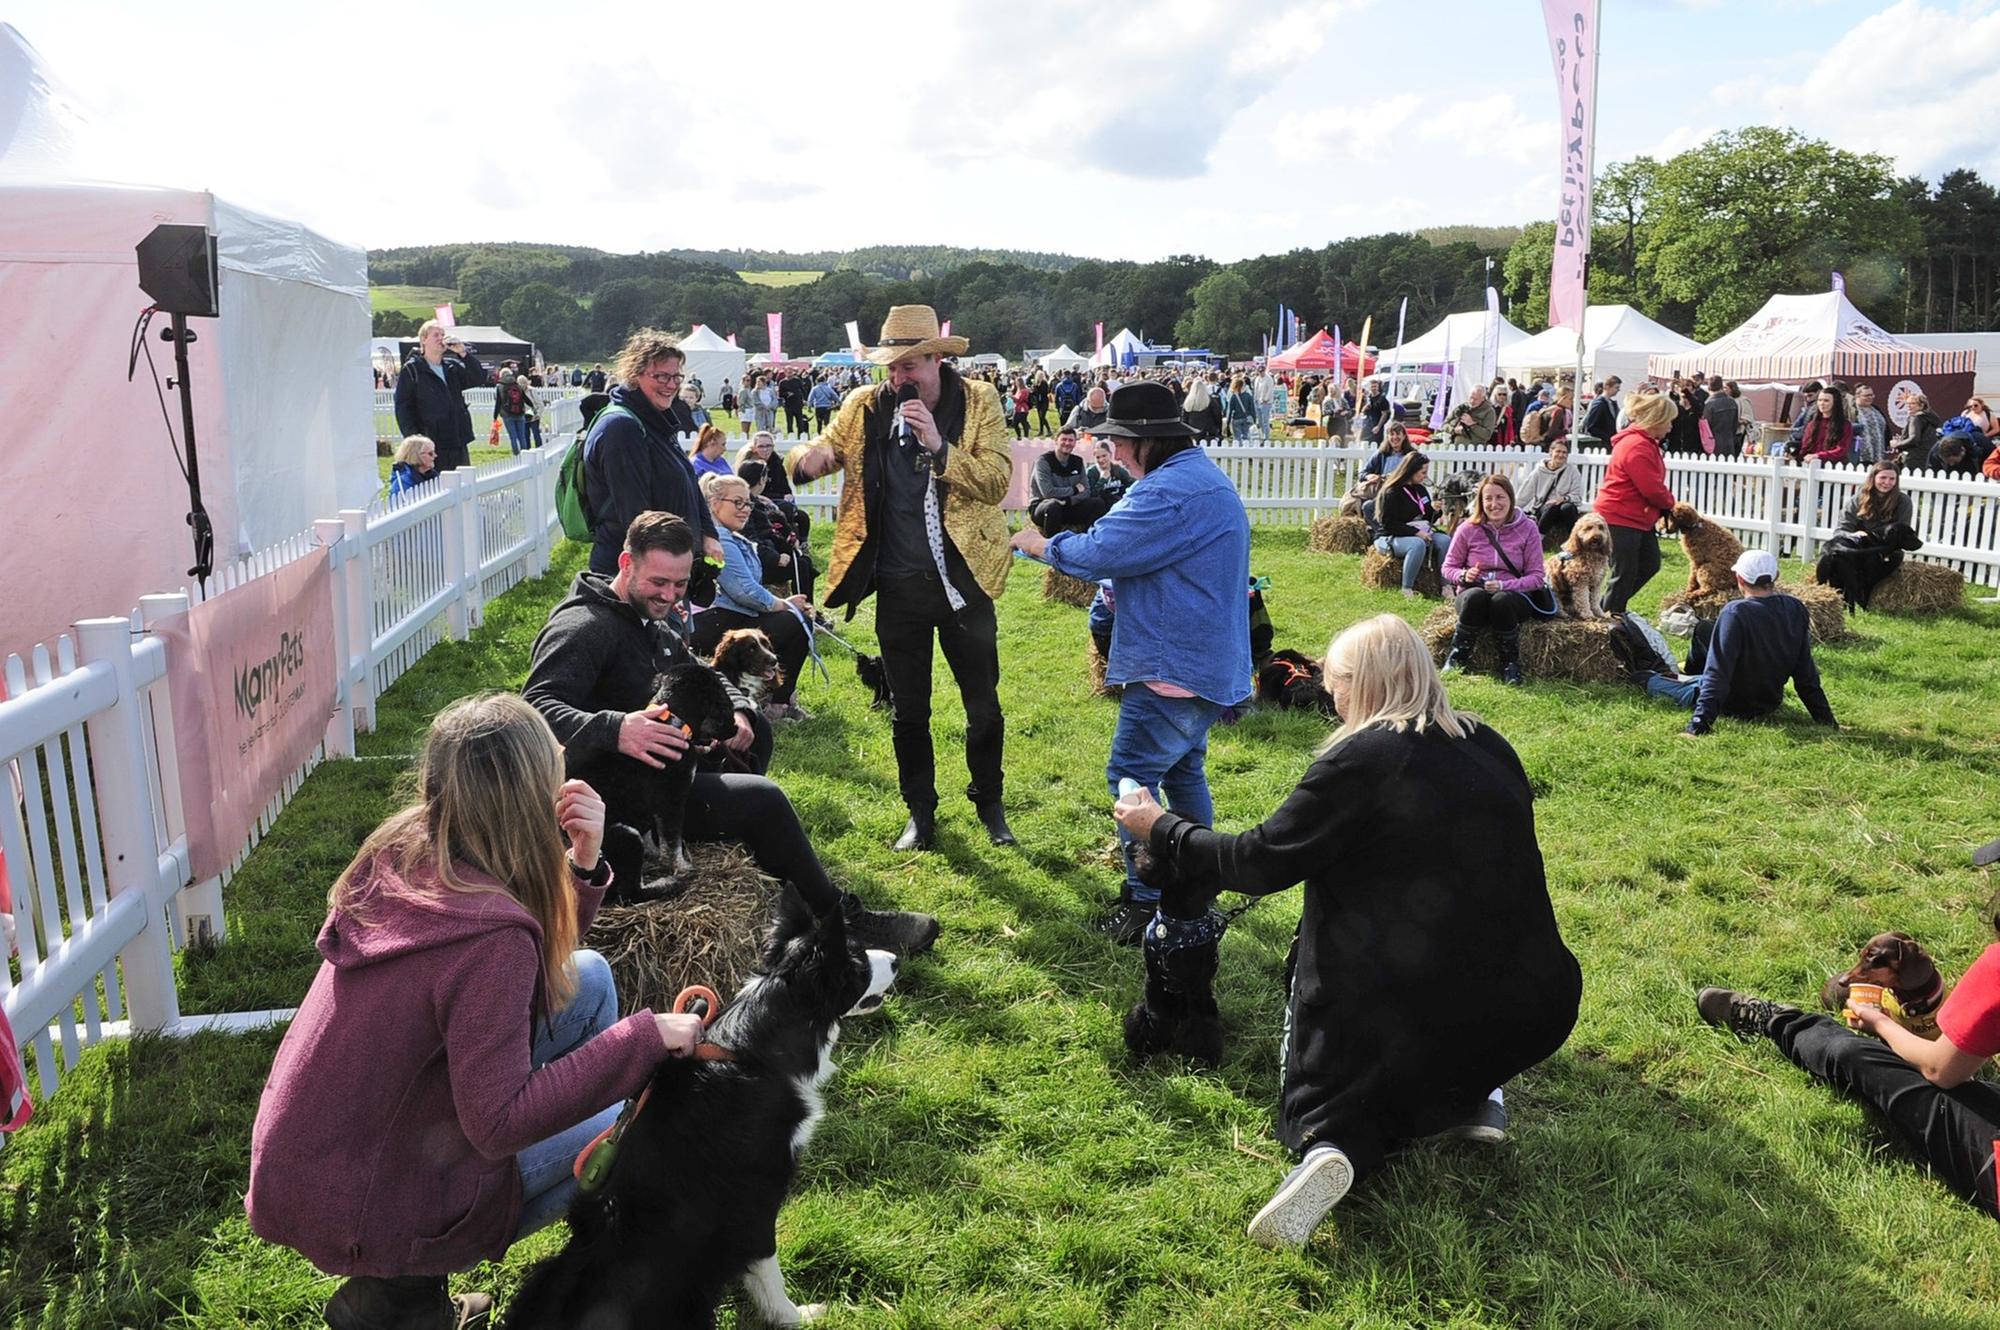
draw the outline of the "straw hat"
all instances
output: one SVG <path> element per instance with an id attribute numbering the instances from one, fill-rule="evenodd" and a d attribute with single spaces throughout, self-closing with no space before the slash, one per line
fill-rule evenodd
<path id="1" fill-rule="evenodd" d="M 970 348 L 966 338 L 940 336 L 938 319 L 934 309 L 926 305 L 892 306 L 885 319 L 877 345 L 867 352 L 867 359 L 874 364 L 887 365 L 906 358 L 932 354 L 962 355 Z"/>

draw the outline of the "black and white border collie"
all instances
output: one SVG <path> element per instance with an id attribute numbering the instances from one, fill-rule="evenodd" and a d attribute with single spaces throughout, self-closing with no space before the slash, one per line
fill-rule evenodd
<path id="1" fill-rule="evenodd" d="M 897 972 L 896 958 L 849 941 L 839 910 L 816 922 L 789 890 L 759 968 L 705 1035 L 733 1056 L 727 1061 L 670 1060 L 657 1071 L 648 1103 L 631 1121 L 617 1147 L 610 1176 L 597 1191 L 580 1195 L 569 1213 L 570 1243 L 531 1271 L 507 1312 L 507 1330 L 626 1330 L 642 1326 L 712 1327 L 719 1301 L 732 1285 L 741 1285 L 762 1325 L 795 1327 L 812 1319 L 821 1309 L 796 1305 L 787 1295 L 776 1257 L 776 1218 L 823 1109 L 820 1088 L 834 1068 L 831 1058 L 842 1017 L 877 1010 Z"/>

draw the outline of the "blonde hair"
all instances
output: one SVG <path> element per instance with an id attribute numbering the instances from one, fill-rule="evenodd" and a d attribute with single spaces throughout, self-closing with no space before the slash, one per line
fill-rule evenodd
<path id="1" fill-rule="evenodd" d="M 1388 729 L 1393 731 L 1437 729 L 1453 738 L 1467 738 L 1478 716 L 1453 710 L 1428 648 L 1411 625 L 1396 615 L 1384 613 L 1351 625 L 1331 640 L 1322 670 L 1329 683 L 1337 678 L 1347 682 L 1342 726 L 1319 751 L 1324 753 L 1368 729 Z"/>
<path id="2" fill-rule="evenodd" d="M 754 433 L 740 446 L 735 460 L 738 467 L 749 461 L 763 462 L 765 459 L 754 457 L 753 452 L 760 442 L 768 442 L 772 444 L 774 452 L 770 465 L 782 465 L 775 454 L 775 438 L 770 431 L 760 430 Z"/>
<path id="3" fill-rule="evenodd" d="M 1205 380 L 1196 377 L 1191 383 L 1185 395 L 1183 406 L 1185 412 L 1198 414 L 1207 410 L 1211 400 L 1209 388 Z"/>
<path id="4" fill-rule="evenodd" d="M 669 359 L 685 363 L 685 353 L 680 349 L 676 335 L 651 327 L 643 327 L 632 333 L 618 354 L 614 366 L 615 378 L 635 388 L 640 377 L 657 361 Z"/>
<path id="5" fill-rule="evenodd" d="M 542 715 L 516 694 L 487 692 L 457 701 L 438 714 L 431 726 L 418 764 L 418 800 L 388 818 L 365 841 L 329 893 L 329 906 L 365 927 L 370 924 L 363 888 L 373 881 L 375 861 L 385 856 L 412 895 L 427 890 L 412 883 L 417 876 L 431 877 L 440 889 L 463 892 L 502 891 L 514 897 L 540 925 L 542 952 L 536 1014 L 545 1016 L 568 1004 L 576 985 L 568 964 L 578 941 L 575 900 L 569 884 L 564 837 L 556 821 L 554 804 L 564 776 L 560 748 Z M 466 868 L 492 877 L 497 888 L 466 880 Z"/>
<path id="6" fill-rule="evenodd" d="M 1636 394 L 1628 409 L 1628 419 L 1631 425 L 1641 428 L 1656 438 L 1663 436 L 1680 413 L 1680 408 L 1667 393 Z"/>
<path id="7" fill-rule="evenodd" d="M 434 318 L 425 321 L 419 325 L 416 334 L 416 339 L 420 345 L 426 335 L 435 328 L 443 332 L 443 327 L 439 320 Z M 447 341 L 450 338 L 447 333 Z"/>
<path id="8" fill-rule="evenodd" d="M 435 447 L 434 442 L 428 436 L 421 434 L 412 434 L 405 437 L 394 453 L 393 462 L 414 466 L 424 447 L 428 446 Z"/>
<path id="9" fill-rule="evenodd" d="M 701 477 L 699 486 L 705 501 L 711 503 L 739 489 L 747 494 L 750 489 L 748 483 L 739 476 L 732 474 L 726 475 L 712 472 Z"/>

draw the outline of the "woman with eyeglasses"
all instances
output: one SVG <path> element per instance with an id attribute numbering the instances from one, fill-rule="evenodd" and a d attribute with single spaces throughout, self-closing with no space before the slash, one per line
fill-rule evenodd
<path id="1" fill-rule="evenodd" d="M 796 612 L 811 614 L 811 600 L 803 593 L 781 599 L 762 584 L 762 555 L 744 532 L 755 503 L 749 484 L 733 473 L 703 476 L 700 488 L 721 534 L 723 557 L 714 603 L 697 613 L 689 645 L 704 659 L 711 655 L 724 633 L 734 629 L 759 629 L 767 635 L 780 662 L 781 677 L 765 696 L 766 717 L 772 720 L 809 718 L 793 700 L 799 670 L 807 654 L 807 630 Z"/>
<path id="2" fill-rule="evenodd" d="M 589 570 L 607 576 L 614 575 L 630 522 L 642 511 L 665 511 L 680 517 L 702 536 L 704 554 L 716 563 L 725 556 L 716 524 L 700 492 L 694 466 L 679 442 L 682 435 L 696 430 L 681 392 L 685 379 L 685 357 L 672 334 L 644 327 L 631 335 L 616 361 L 617 383 L 610 391 L 608 404 L 594 416 L 584 439 L 585 488 L 594 531 Z"/>

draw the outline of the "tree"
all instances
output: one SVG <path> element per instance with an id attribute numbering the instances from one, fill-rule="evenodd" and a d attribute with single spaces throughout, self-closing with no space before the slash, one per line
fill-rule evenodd
<path id="1" fill-rule="evenodd" d="M 596 351 L 611 351 L 622 345 L 631 332 L 647 324 L 666 303 L 667 294 L 664 283 L 645 278 L 621 278 L 607 282 L 596 291 L 588 315 L 588 343 Z"/>
<path id="2" fill-rule="evenodd" d="M 372 318 L 372 336 L 380 338 L 392 338 L 414 337 L 419 325 L 416 320 L 403 311 L 394 309 L 383 309 L 374 312 Z"/>
<path id="3" fill-rule="evenodd" d="M 502 324 L 515 335 L 536 344 L 547 355 L 570 356 L 579 348 L 582 311 L 575 297 L 547 282 L 535 281 L 522 285 L 499 305 Z"/>
<path id="4" fill-rule="evenodd" d="M 1247 280 L 1232 267 L 1209 274 L 1193 288 L 1191 310 L 1178 321 L 1174 332 L 1182 346 L 1207 348 L 1227 353 L 1249 352 L 1260 347 L 1262 331 L 1268 324 Z"/>

